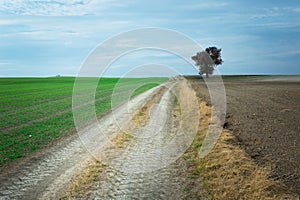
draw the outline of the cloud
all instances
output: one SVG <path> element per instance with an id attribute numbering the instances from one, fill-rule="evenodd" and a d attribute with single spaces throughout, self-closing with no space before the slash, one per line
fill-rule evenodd
<path id="1" fill-rule="evenodd" d="M 6 66 L 14 64 L 10 61 L 4 60 L 0 60 L 0 68 L 2 66 Z"/>
<path id="2" fill-rule="evenodd" d="M 300 55 L 300 50 L 294 49 L 296 50 L 283 51 L 285 50 L 279 51 L 281 52 L 270 53 L 265 56 L 268 56 L 273 58 L 276 57 L 285 57 L 292 56 L 296 56 Z"/>
<path id="3" fill-rule="evenodd" d="M 72 19 L 66 18 L 60 18 L 59 20 L 46 18 L 42 17 L 37 20 L 31 17 L 27 17 L 22 20 L 14 19 L 7 19 L 0 21 L 0 25 L 10 24 L 14 26 L 10 28 L 6 28 L 6 31 L 0 31 L 0 38 L 6 38 L 4 39 L 15 38 L 19 38 L 29 40 L 52 41 L 61 41 L 66 42 L 69 44 L 79 41 L 86 40 L 92 37 L 96 37 L 95 33 L 103 32 L 103 27 L 105 27 L 106 34 L 110 31 L 114 31 L 126 27 L 130 27 L 130 21 L 114 20 L 99 20 L 94 18 L 90 18 L 77 21 Z M 100 42 L 101 40 L 97 37 Z"/>
<path id="4" fill-rule="evenodd" d="M 296 12 L 300 12 L 300 7 L 297 7 L 292 9 L 294 10 L 292 11 Z"/>
<path id="5" fill-rule="evenodd" d="M 14 20 L 0 19 L 0 26 L 7 25 L 11 25 L 16 24 L 16 21 Z"/>
<path id="6" fill-rule="evenodd" d="M 283 14 L 287 9 L 285 8 L 271 7 L 273 8 L 264 8 L 260 10 L 260 13 L 254 14 L 250 17 L 253 19 L 259 19 L 275 17 L 282 16 Z"/>
<path id="7" fill-rule="evenodd" d="M 197 9 L 195 10 L 203 9 L 218 8 L 225 7 L 229 5 L 229 3 L 221 1 L 208 1 L 204 2 L 199 2 L 192 4 L 184 6 L 185 8 L 192 9 Z"/>
<path id="8" fill-rule="evenodd" d="M 198 38 L 197 41 L 206 41 L 204 42 L 211 41 L 220 41 L 233 42 L 237 42 L 253 40 L 257 39 L 257 36 L 253 35 L 245 34 L 229 34 L 231 35 L 227 35 L 211 37 Z"/>
<path id="9" fill-rule="evenodd" d="M 278 29 L 283 28 L 291 28 L 300 27 L 300 24 L 295 22 L 294 23 L 288 22 L 269 22 L 271 23 L 266 23 L 252 24 L 252 26 L 261 27 L 265 27 L 280 28 Z"/>
<path id="10" fill-rule="evenodd" d="M 1 34 L 0 36 L 3 37 L 14 37 L 19 36 L 31 39 L 38 40 L 48 40 L 61 38 L 66 37 L 71 37 L 79 35 L 80 34 L 72 31 L 64 31 L 46 30 L 33 30 L 31 31 L 20 31 L 16 33 L 12 34 Z"/>
<path id="11" fill-rule="evenodd" d="M 19 15 L 42 16 L 74 16 L 93 15 L 97 15 L 99 11 L 108 9 L 112 6 L 116 6 L 116 0 L 62 0 L 58 1 L 48 0 L 2 0 L 0 3 L 0 13 Z"/>
<path id="12" fill-rule="evenodd" d="M 289 16 L 291 12 L 300 12 L 300 7 L 272 7 L 270 8 L 265 8 L 261 9 L 261 12 L 257 14 L 252 15 L 251 18 L 254 19 L 272 18 L 277 17 L 285 16 Z"/>
<path id="13" fill-rule="evenodd" d="M 0 60 L 0 66 L 6 65 L 4 66 L 8 65 L 11 65 L 13 63 L 7 62 L 1 62 Z"/>

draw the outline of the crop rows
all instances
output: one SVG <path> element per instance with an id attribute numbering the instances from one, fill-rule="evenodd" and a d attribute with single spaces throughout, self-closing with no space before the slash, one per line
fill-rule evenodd
<path id="1" fill-rule="evenodd" d="M 67 77 L 59 78 L 4 78 L 0 79 L 0 166 L 15 159 L 23 156 L 48 144 L 52 141 L 57 139 L 66 134 L 74 133 L 75 129 L 73 120 L 72 105 L 72 96 L 73 86 L 75 78 Z M 149 79 L 130 79 L 122 81 L 122 85 L 114 94 L 114 88 L 120 79 L 117 78 L 101 78 L 96 90 L 95 97 L 95 106 L 96 114 L 99 115 L 111 109 L 111 102 L 112 94 L 117 101 L 115 105 L 122 104 L 128 97 L 128 93 L 135 89 L 131 96 L 134 96 L 157 85 L 158 84 L 152 84 L 153 78 Z M 154 82 L 161 83 L 167 80 L 164 78 L 156 78 Z M 82 96 L 83 100 L 84 101 L 85 96 Z M 137 86 L 144 85 L 141 87 Z"/>

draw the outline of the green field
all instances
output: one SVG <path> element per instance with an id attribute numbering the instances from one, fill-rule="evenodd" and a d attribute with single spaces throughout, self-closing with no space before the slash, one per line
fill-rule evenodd
<path id="1" fill-rule="evenodd" d="M 75 79 L 74 77 L 59 77 L 57 78 L 0 78 L 0 166 L 36 150 L 65 135 L 75 133 L 72 110 L 72 98 L 73 86 Z M 121 79 L 117 78 L 101 78 L 95 94 L 95 106 L 97 115 L 101 115 L 111 109 L 111 96 L 116 83 Z M 118 103 L 121 104 L 124 100 L 121 93 L 125 93 L 133 88 L 137 88 L 132 96 L 139 94 L 157 85 L 157 83 L 163 83 L 168 78 L 134 78 L 123 81 L 122 90 L 119 90 L 116 96 L 120 96 Z M 137 86 L 142 85 L 142 87 Z"/>

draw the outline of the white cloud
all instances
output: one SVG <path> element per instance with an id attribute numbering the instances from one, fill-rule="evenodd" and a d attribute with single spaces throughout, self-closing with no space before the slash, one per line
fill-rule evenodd
<path id="1" fill-rule="evenodd" d="M 19 15 L 42 16 L 80 16 L 89 14 L 93 14 L 97 15 L 101 11 L 105 10 L 113 6 L 117 6 L 116 0 L 61 0 L 59 1 L 47 0 L 3 0 L 0 3 L 0 11 L 3 13 Z"/>
<path id="2" fill-rule="evenodd" d="M 16 24 L 16 21 L 12 20 L 5 20 L 7 19 L 3 20 L 5 19 L 0 19 L 0 26 L 5 25 L 9 25 Z"/>
<path id="3" fill-rule="evenodd" d="M 14 24 L 22 25 L 22 29 L 17 29 L 17 31 L 13 31 L 0 33 L 0 37 L 5 38 L 22 38 L 32 40 L 51 41 L 49 40 L 61 42 L 69 46 L 73 46 L 80 41 L 97 37 L 98 41 L 99 42 L 105 38 L 99 38 L 99 36 L 106 36 L 104 35 L 97 35 L 94 33 L 103 33 L 105 28 L 105 33 L 111 32 L 130 26 L 130 21 L 114 20 L 101 20 L 95 19 L 81 20 L 75 21 L 77 20 L 62 19 L 58 20 L 46 18 L 33 19 L 30 17 L 23 20 L 6 20 L 0 21 L 0 26 L 6 24 Z"/>
<path id="4" fill-rule="evenodd" d="M 4 60 L 0 60 L 0 66 L 6 66 L 14 64 L 13 63 L 9 61 Z"/>
<path id="5" fill-rule="evenodd" d="M 299 23 L 282 22 L 269 22 L 271 23 L 267 23 L 251 24 L 254 26 L 266 27 L 279 28 L 288 28 L 299 27 L 300 25 Z"/>
<path id="6" fill-rule="evenodd" d="M 250 17 L 253 19 L 260 19 L 274 17 L 282 16 L 283 14 L 286 10 L 286 8 L 283 8 L 273 7 L 271 8 L 265 8 L 261 9 L 261 12 L 256 14 L 254 14 Z"/>
<path id="7" fill-rule="evenodd" d="M 185 6 L 186 8 L 193 9 L 206 9 L 215 8 L 224 7 L 229 5 L 229 3 L 221 1 L 207 1 L 203 2 L 204 1 L 192 4 Z"/>
<path id="8" fill-rule="evenodd" d="M 293 56 L 300 55 L 300 50 L 294 49 L 296 50 L 283 51 L 285 50 L 283 50 L 279 52 L 275 52 L 267 54 L 267 56 L 272 57 L 282 57 Z"/>
<path id="9" fill-rule="evenodd" d="M 270 8 L 265 8 L 261 9 L 261 12 L 257 14 L 252 15 L 251 18 L 256 19 L 270 18 L 274 17 L 278 17 L 291 14 L 289 13 L 292 12 L 300 12 L 300 7 L 274 7 Z"/>
<path id="10" fill-rule="evenodd" d="M 247 34 L 241 35 L 236 35 L 232 34 L 234 35 L 229 35 L 210 37 L 204 37 L 195 39 L 201 44 L 199 45 L 205 46 L 217 44 L 231 44 L 231 45 L 235 44 L 239 44 L 245 42 L 254 41 L 258 39 L 258 37 L 254 35 L 245 35 Z"/>
<path id="11" fill-rule="evenodd" d="M 300 7 L 296 7 L 296 8 L 291 9 L 295 12 L 300 12 Z"/>

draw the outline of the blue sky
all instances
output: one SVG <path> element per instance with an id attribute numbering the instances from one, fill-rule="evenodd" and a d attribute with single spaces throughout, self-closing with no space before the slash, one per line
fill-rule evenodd
<path id="1" fill-rule="evenodd" d="M 275 0 L 265 1 L 247 1 L 235 0 L 225 1 L 213 0 L 209 1 L 153 0 L 133 0 L 129 1 L 103 0 L 63 0 L 59 1 L 43 0 L 0 0 L 0 76 L 52 76 L 57 74 L 74 76 L 78 74 L 81 65 L 95 47 L 112 36 L 122 32 L 145 27 L 160 27 L 174 30 L 184 34 L 198 42 L 202 47 L 215 46 L 222 48 L 223 65 L 218 68 L 222 74 L 300 74 L 300 1 L 279 1 Z M 151 63 L 173 67 L 181 74 L 192 74 L 197 72 L 176 56 L 157 51 L 140 51 L 124 57 L 114 63 L 108 75 L 115 76 L 120 75 L 121 68 L 124 72 L 132 67 L 143 65 L 151 67 Z"/>

